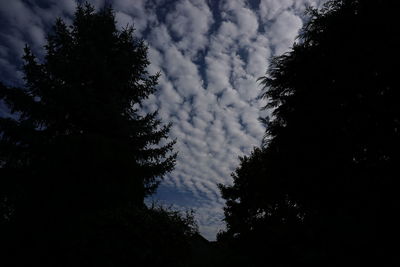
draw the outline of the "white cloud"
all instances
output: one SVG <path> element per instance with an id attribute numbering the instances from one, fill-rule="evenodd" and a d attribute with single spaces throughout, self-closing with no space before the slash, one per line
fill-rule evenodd
<path id="1" fill-rule="evenodd" d="M 296 2 L 300 2 L 302 1 L 288 0 L 261 0 L 259 8 L 260 12 L 261 20 L 265 22 L 266 21 L 274 19 L 283 11 L 288 9 L 292 7 L 295 1 Z"/>
<path id="2" fill-rule="evenodd" d="M 154 10 L 145 7 L 148 1 L 144 0 L 137 0 L 133 1 L 129 0 L 112 0 L 113 8 L 115 9 L 117 22 L 120 27 L 124 27 L 128 24 L 132 26 L 132 22 L 136 32 L 137 36 L 141 37 L 148 26 L 158 25 L 157 17 Z"/>
<path id="3" fill-rule="evenodd" d="M 204 49 L 208 41 L 207 33 L 213 21 L 211 12 L 205 1 L 199 0 L 183 0 L 177 2 L 174 10 L 166 16 L 166 22 L 170 31 L 174 34 L 177 39 L 176 46 L 180 49 L 187 53 L 192 57 L 196 56 L 197 52 Z"/>
<path id="4" fill-rule="evenodd" d="M 247 47 L 248 58 L 246 68 L 246 72 L 256 78 L 260 77 L 264 75 L 266 70 L 268 58 L 271 56 L 270 49 L 270 43 L 267 37 L 262 35 L 258 35 L 253 43 Z"/>
<path id="5" fill-rule="evenodd" d="M 223 215 L 222 210 L 223 204 L 216 183 L 231 183 L 230 174 L 238 164 L 238 156 L 249 153 L 252 148 L 259 145 L 265 130 L 257 118 L 266 113 L 259 108 L 265 104 L 256 99 L 261 89 L 255 80 L 265 74 L 270 56 L 285 52 L 292 44 L 302 24 L 302 16 L 306 5 L 318 6 L 324 1 L 310 0 L 261 0 L 258 8 L 253 10 L 245 0 L 224 0 L 219 2 L 218 9 L 220 13 L 215 17 L 206 0 L 178 0 L 174 1 L 158 0 L 147 1 L 143 0 L 113 0 L 118 27 L 134 24 L 138 36 L 144 38 L 149 45 L 150 73 L 160 72 L 159 91 L 146 101 L 145 110 L 150 112 L 158 109 L 162 121 L 174 123 L 170 133 L 172 138 L 177 138 L 176 148 L 179 152 L 176 169 L 165 178 L 162 187 L 175 190 L 165 200 L 177 199 L 181 195 L 192 197 L 173 203 L 184 208 L 196 208 L 201 231 L 207 238 L 214 239 L 217 231 L 224 227 L 222 221 Z M 31 43 L 37 52 L 43 44 L 45 31 L 58 15 L 69 20 L 74 11 L 75 0 L 54 1 L 41 1 L 47 5 L 26 4 L 26 0 L 1 1 L 0 8 L 1 21 L 4 25 L 0 37 L 0 79 L 17 79 L 18 62 L 14 59 L 20 56 L 24 43 Z M 105 0 L 93 1 L 97 7 L 103 7 Z"/>
<path id="6" fill-rule="evenodd" d="M 289 49 L 302 26 L 302 21 L 300 17 L 288 11 L 283 11 L 285 12 L 280 13 L 273 24 L 267 29 L 265 29 L 270 39 L 271 43 L 275 48 L 275 54 L 279 55 L 283 53 Z"/>

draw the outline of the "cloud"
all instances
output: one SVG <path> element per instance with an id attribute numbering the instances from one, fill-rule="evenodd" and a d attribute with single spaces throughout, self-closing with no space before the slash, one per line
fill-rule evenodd
<path id="1" fill-rule="evenodd" d="M 142 37 L 144 33 L 148 27 L 158 23 L 157 18 L 156 11 L 146 6 L 149 1 L 143 0 L 136 0 L 133 2 L 130 0 L 117 0 L 111 1 L 116 14 L 117 24 L 122 28 L 128 25 L 132 26 L 133 25 L 136 31 L 135 33 L 138 37 Z"/>
<path id="2" fill-rule="evenodd" d="M 133 24 L 139 37 L 144 38 L 149 45 L 150 73 L 161 72 L 157 94 L 150 97 L 144 105 L 144 111 L 159 111 L 160 118 L 166 122 L 174 122 L 169 136 L 177 139 L 176 149 L 179 153 L 175 170 L 166 176 L 160 187 L 159 193 L 153 197 L 181 208 L 195 208 L 202 234 L 210 240 L 215 239 L 215 234 L 224 227 L 222 210 L 224 203 L 217 187 L 218 183 L 231 184 L 230 174 L 238 165 L 238 156 L 249 153 L 254 146 L 259 146 L 265 130 L 258 120 L 259 116 L 266 116 L 269 111 L 260 111 L 260 107 L 264 105 L 263 100 L 257 100 L 260 90 L 256 79 L 265 74 L 270 57 L 289 50 L 303 23 L 303 13 L 307 5 L 320 6 L 323 1 L 311 0 L 260 0 L 258 6 L 250 5 L 249 1 L 239 0 L 224 0 L 212 2 L 213 10 L 210 5 L 211 1 L 201 0 L 178 0 L 174 1 L 160 0 L 116 0 L 110 1 L 114 6 L 118 27 L 122 28 Z M 0 69 L 0 80 L 5 81 L 21 81 L 20 63 L 19 58 L 25 43 L 30 44 L 36 53 L 43 53 L 41 47 L 45 40 L 45 34 L 58 16 L 70 21 L 75 7 L 75 1 L 71 0 L 58 1 L 54 0 L 29 1 L 16 0 L 0 2 Z M 99 7 L 103 7 L 106 1 L 89 1 Z"/>
<path id="3" fill-rule="evenodd" d="M 170 31 L 174 36 L 176 40 L 176 46 L 185 52 L 190 54 L 190 58 L 196 56 L 197 52 L 204 49 L 208 41 L 207 35 L 206 35 L 209 30 L 210 26 L 213 22 L 212 14 L 206 2 L 199 0 L 184 0 L 177 2 L 173 11 L 166 16 L 166 22 Z"/>
<path id="4" fill-rule="evenodd" d="M 275 54 L 279 55 L 283 53 L 288 50 L 288 49 L 293 43 L 294 38 L 298 35 L 298 31 L 302 28 L 302 21 L 300 17 L 288 11 L 284 11 L 278 15 L 275 22 L 266 30 L 268 36 L 271 42 L 275 49 Z"/>
<path id="5" fill-rule="evenodd" d="M 291 9 L 296 1 L 294 0 L 261 0 L 260 3 L 259 7 L 261 19 L 263 22 L 274 19 L 281 13 L 285 10 Z"/>

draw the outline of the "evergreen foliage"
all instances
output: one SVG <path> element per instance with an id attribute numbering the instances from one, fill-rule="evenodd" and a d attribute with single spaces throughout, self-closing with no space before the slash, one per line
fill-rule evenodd
<path id="1" fill-rule="evenodd" d="M 267 126 L 266 136 L 263 147 L 255 149 L 250 156 L 242 158 L 240 165 L 233 175 L 234 182 L 232 186 L 220 186 L 223 197 L 227 200 L 225 211 L 227 231 L 220 234 L 219 239 L 231 242 L 247 252 L 250 261 L 258 262 L 260 266 L 360 266 L 367 262 L 383 266 L 393 266 L 394 252 L 389 244 L 395 229 L 396 186 L 395 182 L 399 175 L 398 167 L 400 163 L 400 135 L 399 131 L 400 113 L 400 94 L 396 66 L 399 61 L 398 50 L 398 29 L 393 29 L 396 16 L 392 5 L 383 1 L 329 1 L 322 10 L 309 9 L 309 18 L 291 51 L 273 59 L 266 76 L 260 79 L 264 88 L 262 96 L 269 101 L 267 108 L 273 109 L 273 118 Z"/>
<path id="2" fill-rule="evenodd" d="M 77 6 L 72 25 L 68 25 L 60 19 L 56 21 L 52 32 L 48 35 L 44 58 L 40 61 L 26 46 L 23 65 L 25 86 L 19 88 L 0 84 L 0 99 L 9 108 L 9 116 L 0 118 L 0 226 L 1 244 L 5 247 L 1 265 L 26 266 L 133 266 L 182 266 L 188 256 L 190 238 L 198 232 L 192 214 L 184 215 L 173 210 L 157 207 L 147 208 L 144 203 L 144 198 L 154 193 L 162 177 L 174 167 L 176 155 L 173 151 L 174 141 L 167 141 L 170 124 L 164 125 L 157 117 L 157 113 L 143 114 L 139 112 L 140 105 L 150 95 L 155 93 L 158 75 L 148 75 L 147 45 L 133 35 L 133 27 L 117 30 L 113 10 L 109 7 L 96 12 L 90 4 Z"/>

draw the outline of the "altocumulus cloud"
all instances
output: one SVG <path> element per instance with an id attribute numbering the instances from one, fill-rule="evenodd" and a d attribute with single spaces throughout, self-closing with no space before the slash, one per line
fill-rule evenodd
<path id="1" fill-rule="evenodd" d="M 174 122 L 170 137 L 178 139 L 176 148 L 179 152 L 176 169 L 166 177 L 155 198 L 162 202 L 175 205 L 183 209 L 194 207 L 202 234 L 210 240 L 215 239 L 216 232 L 224 227 L 222 208 L 224 204 L 217 187 L 218 183 L 231 183 L 230 174 L 237 166 L 238 156 L 248 154 L 254 146 L 260 145 L 265 130 L 258 120 L 259 116 L 268 116 L 267 112 L 259 109 L 264 103 L 257 99 L 260 89 L 256 81 L 267 69 L 269 59 L 290 49 L 304 21 L 304 12 L 307 6 L 320 7 L 325 0 L 178 0 L 122 0 L 106 1 L 88 1 L 100 8 L 107 3 L 113 5 L 119 27 L 134 24 L 138 36 L 145 39 L 149 46 L 150 73 L 161 72 L 158 93 L 147 100 L 144 106 L 145 111 L 158 110 L 162 120 Z M 45 42 L 45 34 L 58 16 L 69 22 L 76 6 L 75 0 L 15 0 L 0 2 L 0 80 L 18 84 L 21 80 L 20 59 L 25 42 L 30 44 L 37 53 L 42 53 L 41 48 Z"/>

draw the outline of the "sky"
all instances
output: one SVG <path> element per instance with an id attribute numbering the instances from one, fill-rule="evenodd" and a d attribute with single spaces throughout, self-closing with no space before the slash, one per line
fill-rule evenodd
<path id="1" fill-rule="evenodd" d="M 179 209 L 194 209 L 201 234 L 209 240 L 215 240 L 216 233 L 224 228 L 223 215 L 224 202 L 219 193 L 218 184 L 232 184 L 230 175 L 238 165 L 238 157 L 249 154 L 253 147 L 260 145 L 266 128 L 258 118 L 269 116 L 269 112 L 261 109 L 266 101 L 258 98 L 262 88 L 256 80 L 266 73 L 271 58 L 289 51 L 306 18 L 304 13 L 307 6 L 320 7 L 325 0 L 129 0 L 93 0 L 88 2 L 99 8 L 106 3 L 114 7 L 118 28 L 134 25 L 136 36 L 145 40 L 149 47 L 150 73 L 161 72 L 157 93 L 144 102 L 144 112 L 159 110 L 159 116 L 163 122 L 173 122 L 169 136 L 178 140 L 175 149 L 179 152 L 175 170 L 165 177 L 156 194 L 149 201 L 157 201 L 162 204 L 172 205 Z M 28 43 L 39 58 L 43 53 L 46 33 L 50 30 L 56 18 L 60 17 L 70 24 L 77 2 L 73 0 L 0 0 L 0 81 L 10 84 L 21 84 L 21 58 L 24 46 Z"/>

